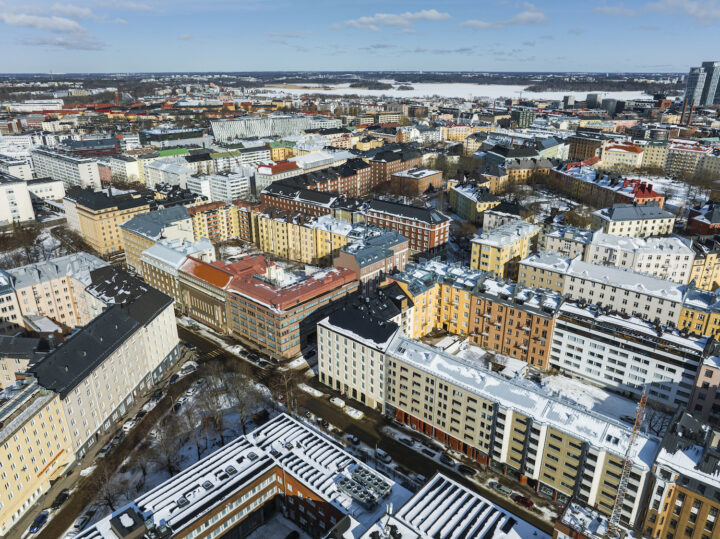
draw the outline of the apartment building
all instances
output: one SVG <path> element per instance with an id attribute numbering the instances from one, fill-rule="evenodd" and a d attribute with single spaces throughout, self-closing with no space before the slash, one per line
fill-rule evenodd
<path id="1" fill-rule="evenodd" d="M 237 207 L 231 204 L 227 204 L 223 202 L 214 202 L 198 205 L 188 208 L 188 212 L 192 220 L 192 224 L 194 241 L 198 241 L 204 238 L 206 238 L 215 243 L 239 237 L 239 225 Z"/>
<path id="2" fill-rule="evenodd" d="M 130 183 L 139 182 L 145 178 L 145 173 L 141 174 L 139 169 L 141 166 L 139 160 L 132 156 L 122 155 L 116 155 L 105 159 L 110 168 L 113 180 L 117 182 Z"/>
<path id="3" fill-rule="evenodd" d="M 667 155 L 668 143 L 663 141 L 649 141 L 641 147 L 643 148 L 641 167 L 647 169 L 664 169 Z"/>
<path id="4" fill-rule="evenodd" d="M 720 245 L 715 239 L 695 239 L 690 243 L 695 255 L 692 267 L 690 281 L 693 282 L 695 287 L 704 290 L 714 290 L 720 287 Z"/>
<path id="5" fill-rule="evenodd" d="M 188 180 L 195 171 L 191 168 L 185 160 L 181 158 L 161 158 L 163 159 L 147 160 L 143 163 L 144 171 L 144 182 L 147 187 L 153 189 L 162 184 L 175 185 L 183 189 L 187 188 L 187 184 Z"/>
<path id="6" fill-rule="evenodd" d="M 473 238 L 470 267 L 478 270 L 490 272 L 503 279 L 508 278 L 514 278 L 517 274 L 518 262 L 535 250 L 537 239 L 541 229 L 536 225 L 519 220 L 509 222 Z"/>
<path id="7" fill-rule="evenodd" d="M 689 404 L 686 409 L 697 419 L 716 427 L 720 425 L 720 356 L 707 356 L 704 360 L 697 373 L 695 383 Z"/>
<path id="8" fill-rule="evenodd" d="M 95 443 L 100 434 L 113 427 L 138 395 L 144 394 L 179 357 L 179 345 L 172 298 L 153 289 L 124 272 L 109 266 L 92 272 L 92 283 L 87 289 L 89 298 L 94 298 L 93 309 L 100 314 L 29 370 L 41 386 L 57 393 L 67 423 L 73 450 L 79 458 Z"/>
<path id="9" fill-rule="evenodd" d="M 553 333 L 549 365 L 571 375 L 631 396 L 637 401 L 644 392 L 657 406 L 673 409 L 678 406 L 685 408 L 690 401 L 698 369 L 707 355 L 715 355 L 711 341 L 707 337 L 684 336 L 678 330 L 667 328 L 661 329 L 642 319 L 612 314 L 595 306 L 582 306 L 576 303 L 567 302 L 560 308 Z"/>
<path id="10" fill-rule="evenodd" d="M 456 215 L 475 224 L 482 224 L 484 212 L 499 205 L 502 201 L 492 194 L 487 187 L 470 184 L 457 184 L 450 186 L 452 180 L 449 180 L 448 199 L 449 206 Z"/>
<path id="11" fill-rule="evenodd" d="M 364 221 L 363 204 L 360 200 L 352 198 L 332 192 L 323 192 L 312 189 L 300 188 L 287 185 L 283 182 L 276 182 L 263 190 L 261 194 L 261 201 L 263 205 L 274 207 L 293 212 L 298 212 L 312 216 L 329 215 L 353 223 Z"/>
<path id="12" fill-rule="evenodd" d="M 192 220 L 188 211 L 184 206 L 175 206 L 137 215 L 120 226 L 120 230 L 126 267 L 138 275 L 143 276 L 140 260 L 142 253 L 161 239 L 189 242 L 193 241 L 194 237 Z"/>
<path id="13" fill-rule="evenodd" d="M 51 178 L 40 178 L 36 179 L 31 179 L 26 181 L 31 200 L 35 203 L 39 204 L 43 201 L 61 201 L 64 197 L 66 192 L 63 184 L 60 180 L 56 180 Z"/>
<path id="14" fill-rule="evenodd" d="M 566 258 L 574 258 L 579 257 L 584 260 L 586 252 L 594 234 L 592 230 L 571 226 L 563 226 L 546 233 L 543 238 L 543 242 L 538 251 L 550 252 L 559 254 Z"/>
<path id="15" fill-rule="evenodd" d="M 369 385 L 384 386 L 386 415 L 434 438 L 449 447 L 535 488 L 540 493 L 560 503 L 576 498 L 608 515 L 612 511 L 632 425 L 552 395 L 535 384 L 509 379 L 484 368 L 476 361 L 453 355 L 411 339 L 398 332 L 386 342 L 381 338 L 389 332 L 381 329 L 385 321 L 376 320 L 375 339 L 359 336 L 349 316 L 346 325 L 324 323 L 318 346 L 318 362 L 326 376 L 332 371 L 333 387 L 352 386 L 353 369 L 336 370 L 335 359 L 346 348 L 355 353 L 355 374 L 359 380 L 364 375 L 366 391 L 379 396 L 379 389 Z M 637 438 L 637 457 L 633 460 L 627 496 L 622 507 L 622 520 L 633 525 L 642 515 L 647 482 L 659 443 L 656 437 L 641 432 Z M 378 367 L 369 369 L 380 353 L 386 358 L 381 381 Z"/>
<path id="16" fill-rule="evenodd" d="M 687 284 L 691 279 L 695 253 L 688 243 L 677 237 L 653 238 L 642 238 L 618 236 L 598 231 L 592 235 L 592 240 L 588 246 L 583 260 L 590 263 L 632 269 L 638 272 L 643 273 L 682 284 Z"/>
<path id="17" fill-rule="evenodd" d="M 597 157 L 602 150 L 602 146 L 606 139 L 605 135 L 588 133 L 579 133 L 569 137 L 568 140 L 569 147 L 568 152 L 568 159 L 572 161 L 583 161 L 593 157 Z"/>
<path id="18" fill-rule="evenodd" d="M 342 248 L 333 260 L 333 267 L 346 268 L 354 271 L 360 281 L 364 283 L 383 280 L 385 276 L 394 272 L 404 270 L 409 257 L 409 242 L 404 236 L 392 231 L 373 231 L 367 235 L 363 229 L 361 238 L 354 238 L 351 244 Z"/>
<path id="19" fill-rule="evenodd" d="M 393 174 L 406 170 L 420 167 L 422 164 L 422 155 L 418 150 L 401 148 L 394 150 L 379 151 L 369 162 L 371 166 L 371 185 L 375 186 L 381 183 L 390 181 Z"/>
<path id="20" fill-rule="evenodd" d="M 19 305 L 18 305 L 11 275 L 0 269 L 0 334 L 5 335 L 12 335 L 18 333 L 24 325 Z"/>
<path id="21" fill-rule="evenodd" d="M 664 170 L 666 174 L 678 177 L 687 178 L 691 178 L 702 171 L 703 159 L 712 152 L 712 148 L 708 146 L 703 145 L 697 141 L 693 140 L 674 139 L 668 144 Z"/>
<path id="22" fill-rule="evenodd" d="M 374 199 L 368 205 L 365 216 L 365 221 L 369 225 L 397 232 L 408 239 L 411 251 L 418 253 L 432 254 L 444 250 L 449 237 L 450 218 L 432 208 L 424 208 L 382 200 Z"/>
<path id="23" fill-rule="evenodd" d="M 643 148 L 631 142 L 623 141 L 624 142 L 608 141 L 602 145 L 601 154 L 601 168 L 606 169 L 624 171 L 636 170 L 642 166 L 643 158 Z"/>
<path id="24" fill-rule="evenodd" d="M 216 260 L 215 248 L 209 240 L 205 239 L 195 242 L 175 240 L 160 239 L 150 247 L 143 251 L 140 257 L 140 266 L 143 279 L 150 285 L 178 301 L 181 297 L 179 289 L 178 270 L 189 256 L 211 264 Z"/>
<path id="25" fill-rule="evenodd" d="M 675 282 L 661 279 L 619 267 L 597 265 L 577 259 L 567 259 L 553 253 L 537 253 L 521 261 L 518 282 L 530 286 L 544 286 L 560 292 L 570 298 L 601 306 L 619 313 L 634 316 L 660 324 L 676 324 L 681 314 L 686 287 Z"/>
<path id="26" fill-rule="evenodd" d="M 27 182 L 21 179 L 2 173 L 0 173 L 0 225 L 9 225 L 15 223 L 21 223 L 35 220 L 35 214 Z"/>
<path id="27" fill-rule="evenodd" d="M 0 154 L 0 173 L 15 177 L 27 181 L 33 179 L 31 168 L 29 162 L 26 160 Z"/>
<path id="28" fill-rule="evenodd" d="M 33 169 L 36 177 L 49 177 L 62 180 L 67 190 L 72 187 L 89 188 L 95 190 L 101 189 L 100 175 L 97 161 L 90 158 L 80 157 L 58 150 L 47 147 L 38 147 L 31 150 L 31 157 L 33 164 Z"/>
<path id="29" fill-rule="evenodd" d="M 396 282 L 414 304 L 414 310 L 411 329 L 405 333 L 416 340 L 439 328 L 455 334 L 469 336 L 473 342 L 488 350 L 524 361 L 540 369 L 548 368 L 550 339 L 558 309 L 562 302 L 560 295 L 546 290 L 539 290 L 491 278 L 485 273 L 433 260 L 408 267 L 405 272 L 391 276 L 390 282 Z"/>
<path id="30" fill-rule="evenodd" d="M 325 269 L 313 274 L 303 275 L 289 272 L 259 256 L 224 266 L 234 274 L 226 293 L 228 333 L 244 342 L 248 341 L 275 358 L 292 358 L 297 356 L 315 332 L 318 321 L 343 304 L 349 295 L 356 291 L 359 283 L 356 274 L 351 270 L 340 268 Z"/>
<path id="31" fill-rule="evenodd" d="M 342 128 L 342 121 L 338 119 L 317 116 L 313 117 L 304 115 L 285 115 L 275 114 L 263 117 L 259 116 L 250 116 L 228 119 L 210 121 L 215 140 L 219 142 L 226 142 L 238 139 L 252 138 L 283 137 L 300 134 L 306 130 L 326 128 Z"/>
<path id="32" fill-rule="evenodd" d="M 651 495 L 642 530 L 650 537 L 657 538 L 672 536 L 694 537 L 709 539 L 717 536 L 720 532 L 718 521 L 720 510 L 720 484 L 718 480 L 720 456 L 720 432 L 707 426 L 689 413 L 679 413 L 662 441 L 659 453 L 653 467 Z"/>
<path id="33" fill-rule="evenodd" d="M 518 220 L 523 220 L 532 223 L 535 221 L 535 212 L 532 210 L 516 202 L 509 202 L 503 201 L 497 205 L 490 209 L 485 210 L 482 216 L 482 229 L 486 232 L 510 222 Z"/>
<path id="34" fill-rule="evenodd" d="M 406 196 L 417 196 L 422 194 L 431 189 L 439 189 L 442 187 L 443 177 L 442 171 L 420 168 L 412 168 L 391 174 L 390 181 L 390 187 L 393 192 Z"/>
<path id="35" fill-rule="evenodd" d="M 96 192 L 89 189 L 81 189 L 76 187 L 68 190 L 63 202 L 69 226 L 81 235 L 84 241 L 99 254 L 115 259 L 122 257 L 123 253 L 123 240 L 120 225 L 131 219 L 136 215 L 149 212 L 151 208 L 150 203 L 138 193 L 129 193 L 120 195 L 112 194 L 111 190 L 107 193 L 103 191 Z"/>
<path id="36" fill-rule="evenodd" d="M 603 232 L 619 236 L 642 237 L 667 235 L 672 233 L 675 225 L 675 215 L 661 208 L 656 204 L 649 203 L 644 205 L 632 204 L 616 204 L 610 207 L 599 210 L 593 213 L 592 222 L 592 229 L 602 228 Z"/>
<path id="37" fill-rule="evenodd" d="M 57 394 L 44 390 L 31 378 L 12 391 L 6 390 L 5 394 L 8 398 L 0 401 L 0 445 L 4 450 L 0 452 L 0 467 L 2 471 L 4 488 L 0 489 L 0 535 L 7 538 L 11 528 L 28 510 L 37 508 L 41 498 L 74 460 L 74 453 L 68 425 Z"/>
<path id="38" fill-rule="evenodd" d="M 93 316 L 85 295 L 85 288 L 91 283 L 91 271 L 107 266 L 106 262 L 92 255 L 82 252 L 68 255 L 7 270 L 6 274 L 16 299 L 14 303 L 6 302 L 16 306 L 19 324 L 23 324 L 23 317 L 41 316 L 49 318 L 65 329 L 69 329 L 87 324 Z"/>
<path id="39" fill-rule="evenodd" d="M 17 379 L 16 373 L 23 373 L 31 363 L 33 363 L 40 359 L 49 351 L 50 343 L 45 339 L 33 337 L 13 336 L 0 336 L 0 391 L 15 384 Z"/>

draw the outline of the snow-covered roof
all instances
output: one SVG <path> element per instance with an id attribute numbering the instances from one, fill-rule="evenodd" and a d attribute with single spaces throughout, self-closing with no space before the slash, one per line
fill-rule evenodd
<path id="1" fill-rule="evenodd" d="M 393 514 L 384 517 L 364 534 L 361 539 L 377 537 L 376 533 L 382 531 L 387 524 L 395 526 L 400 533 L 399 537 L 403 539 L 419 538 L 492 537 L 511 539 L 525 539 L 530 538 L 549 539 L 549 535 L 466 487 L 441 474 L 437 474 L 403 506 Z"/>
<path id="2" fill-rule="evenodd" d="M 364 464 L 308 425 L 282 414 L 246 435 L 237 438 L 136 499 L 127 506 L 139 512 L 145 521 L 158 525 L 164 522 L 172 529 L 173 535 L 190 528 L 208 513 L 224 505 L 231 499 L 261 477 L 277 469 L 292 477 L 342 513 L 353 515 L 360 525 L 358 530 L 361 534 L 383 515 L 387 502 L 400 507 L 412 496 L 407 490 Z M 117 539 L 110 526 L 111 514 L 77 535 L 78 539 L 102 538 Z M 347 486 L 366 493 L 365 503 L 347 493 Z"/>
<path id="3" fill-rule="evenodd" d="M 473 238 L 472 242 L 501 248 L 506 247 L 518 241 L 536 234 L 540 231 L 540 227 L 522 220 L 518 219 L 503 224 L 491 230 Z"/>
<path id="4" fill-rule="evenodd" d="M 90 283 L 90 272 L 95 269 L 109 265 L 104 260 L 84 252 L 79 252 L 68 255 L 7 270 L 7 274 L 13 278 L 13 284 L 16 289 L 38 284 L 47 281 L 68 276 L 80 281 L 86 285 Z"/>
<path id="5" fill-rule="evenodd" d="M 210 250 L 214 249 L 213 245 L 208 239 L 204 238 L 196 242 L 187 242 L 179 240 L 161 240 L 150 247 L 143 252 L 141 258 L 146 263 L 153 265 L 163 264 L 176 270 L 180 267 L 187 257 Z"/>
<path id="6" fill-rule="evenodd" d="M 693 255 L 695 251 L 684 241 L 678 237 L 651 237 L 645 238 L 620 236 L 605 233 L 601 231 L 598 231 L 593 234 L 591 244 L 615 250 L 643 253 L 658 253 L 684 255 Z"/>
<path id="7" fill-rule="evenodd" d="M 388 357 L 402 361 L 412 366 L 482 397 L 532 418 L 534 424 L 544 424 L 587 442 L 596 449 L 608 451 L 624 459 L 633 426 L 622 423 L 617 419 L 590 411 L 570 400 L 557 396 L 529 381 L 523 380 L 509 380 L 493 372 L 481 369 L 475 364 L 427 345 L 398 334 L 385 352 Z M 659 447 L 659 438 L 642 433 L 638 435 L 634 449 L 634 465 L 650 470 Z"/>

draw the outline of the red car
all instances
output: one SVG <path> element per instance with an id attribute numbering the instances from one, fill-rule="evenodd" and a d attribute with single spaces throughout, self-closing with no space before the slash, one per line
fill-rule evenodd
<path id="1" fill-rule="evenodd" d="M 532 508 L 534 505 L 533 501 L 528 498 L 518 494 L 515 494 L 512 498 L 515 503 L 516 503 L 523 506 L 528 508 Z"/>

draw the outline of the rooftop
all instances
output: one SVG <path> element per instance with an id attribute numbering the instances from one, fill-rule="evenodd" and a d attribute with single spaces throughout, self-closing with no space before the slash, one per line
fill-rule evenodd
<path id="1" fill-rule="evenodd" d="M 520 220 L 514 220 L 503 224 L 487 232 L 484 232 L 473 238 L 472 242 L 502 248 L 512 244 L 518 241 L 532 236 L 538 233 L 541 229 L 536 225 Z"/>
<path id="2" fill-rule="evenodd" d="M 119 226 L 124 229 L 154 240 L 160 239 L 166 227 L 173 224 L 186 219 L 191 219 L 188 210 L 183 206 L 175 206 L 168 208 L 137 215 Z"/>
<path id="3" fill-rule="evenodd" d="M 450 221 L 450 218 L 439 212 L 433 208 L 423 208 L 411 205 L 404 204 L 375 199 L 368 204 L 368 212 L 378 213 L 401 217 L 412 220 L 419 221 L 434 225 Z"/>
<path id="4" fill-rule="evenodd" d="M 7 270 L 16 289 L 38 284 L 46 281 L 66 277 L 72 277 L 86 285 L 90 283 L 90 272 L 96 269 L 107 266 L 107 262 L 85 252 L 80 252 Z"/>
<path id="5" fill-rule="evenodd" d="M 672 213 L 662 209 L 656 204 L 649 203 L 647 204 L 616 204 L 610 207 L 595 211 L 593 214 L 607 221 L 629 221 L 658 219 L 673 219 L 676 217 Z"/>

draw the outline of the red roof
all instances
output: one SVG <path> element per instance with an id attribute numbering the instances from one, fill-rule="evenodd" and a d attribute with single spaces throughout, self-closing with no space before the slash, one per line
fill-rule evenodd
<path id="1" fill-rule="evenodd" d="M 230 284 L 228 291 L 245 297 L 254 302 L 276 310 L 287 310 L 299 304 L 329 293 L 348 283 L 356 280 L 356 275 L 354 271 L 343 268 L 334 268 L 327 270 L 322 270 L 316 274 L 292 285 L 280 288 L 268 281 L 258 278 L 255 273 L 247 273 L 243 275 L 236 275 Z"/>
<path id="2" fill-rule="evenodd" d="M 179 271 L 195 277 L 211 285 L 221 289 L 225 289 L 231 281 L 233 274 L 226 270 L 192 257 L 188 257 L 179 268 Z"/>
<path id="3" fill-rule="evenodd" d="M 223 202 L 214 202 L 191 207 L 188 210 L 189 215 L 193 216 L 198 213 L 211 210 L 217 209 L 225 206 L 226 204 Z"/>

